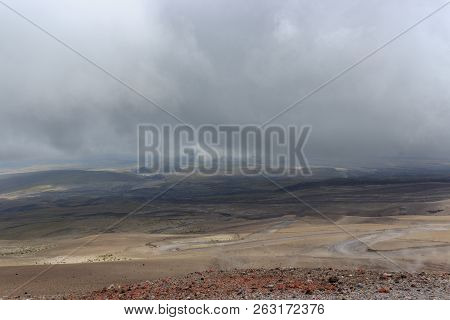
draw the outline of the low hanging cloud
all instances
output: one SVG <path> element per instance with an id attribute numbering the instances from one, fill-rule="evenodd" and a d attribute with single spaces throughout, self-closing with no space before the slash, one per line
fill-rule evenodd
<path id="1" fill-rule="evenodd" d="M 259 124 L 264 122 L 307 93 L 426 15 L 441 5 L 439 1 L 286 1 L 137 1 L 44 0 L 31 2 L 19 0 L 7 2 L 19 11 L 188 123 L 196 125 L 211 123 Z M 306 151 L 309 159 L 345 159 L 362 162 L 377 158 L 443 159 L 450 154 L 450 5 L 415 28 L 341 78 L 273 122 L 279 124 L 312 125 L 313 129 Z M 0 5 L 0 91 L 0 162 L 94 158 L 99 159 L 117 156 L 134 157 L 136 150 L 136 125 L 142 123 L 176 123 L 173 119 L 127 89 L 4 7 Z"/>

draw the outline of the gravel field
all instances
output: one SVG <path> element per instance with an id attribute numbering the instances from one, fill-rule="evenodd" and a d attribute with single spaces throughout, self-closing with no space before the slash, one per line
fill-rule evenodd
<path id="1" fill-rule="evenodd" d="M 104 289 L 80 296 L 69 296 L 64 298 L 73 299 L 221 299 L 450 299 L 450 273 L 408 273 L 396 272 L 390 273 L 359 269 L 355 270 L 321 269 L 307 269 L 293 268 L 283 269 L 251 269 L 239 270 L 194 272 L 183 277 L 169 278 L 129 285 L 112 285 Z"/>

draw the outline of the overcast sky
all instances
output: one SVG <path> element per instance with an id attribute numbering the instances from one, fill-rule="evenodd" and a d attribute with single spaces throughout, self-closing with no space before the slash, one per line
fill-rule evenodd
<path id="1" fill-rule="evenodd" d="M 126 0 L 117 1 L 67 0 L 42 1 L 4 0 L 25 15 L 133 86 L 185 121 L 197 125 L 205 123 L 261 123 L 440 6 L 444 1 L 417 0 L 405 1 L 344 0 L 340 1 L 263 1 L 259 0 L 231 1 L 204 0 L 168 1 L 156 0 L 148 1 Z M 340 79 L 275 121 L 280 124 L 313 125 L 313 130 L 306 150 L 308 158 L 336 159 L 411 158 L 447 159 L 450 154 L 450 5 L 443 10 L 360 65 Z M 101 72 L 19 17 L 0 5 L 0 163 L 23 161 L 53 161 L 72 158 L 106 158 L 116 156 L 134 156 L 136 148 L 136 124 L 141 123 L 175 123 L 172 119 Z"/>

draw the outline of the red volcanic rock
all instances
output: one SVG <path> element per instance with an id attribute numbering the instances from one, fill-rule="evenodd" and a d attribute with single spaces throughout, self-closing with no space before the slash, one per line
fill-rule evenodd
<path id="1" fill-rule="evenodd" d="M 80 296 L 71 296 L 63 298 L 80 299 L 130 299 L 134 300 L 143 299 L 149 300 L 166 299 L 416 299 L 425 299 L 430 298 L 445 299 L 450 297 L 449 274 L 425 274 L 385 273 L 369 270 L 307 269 L 294 268 L 284 269 L 255 269 L 220 271 L 208 271 L 191 273 L 183 277 L 166 278 L 154 281 L 147 281 L 136 284 L 114 285 Z M 419 281 L 431 289 L 419 291 L 410 289 L 412 281 Z M 385 283 L 389 279 L 390 288 L 385 286 L 379 287 L 380 280 Z"/>

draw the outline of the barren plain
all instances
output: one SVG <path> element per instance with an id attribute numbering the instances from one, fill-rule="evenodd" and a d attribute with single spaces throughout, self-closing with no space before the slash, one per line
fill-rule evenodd
<path id="1" fill-rule="evenodd" d="M 347 275 L 352 270 L 366 270 L 370 272 L 397 272 L 416 274 L 423 272 L 434 274 L 440 279 L 441 294 L 429 298 L 445 298 L 448 291 L 448 273 L 450 269 L 450 176 L 442 170 L 421 175 L 415 172 L 391 171 L 361 172 L 323 169 L 313 178 L 274 177 L 283 188 L 279 188 L 262 177 L 192 177 L 134 213 L 134 209 L 181 177 L 140 176 L 130 173 L 88 171 L 63 171 L 2 176 L 0 183 L 0 296 L 7 298 L 48 298 L 81 297 L 90 291 L 170 277 L 182 277 L 191 272 L 212 272 L 240 270 L 283 270 L 287 268 L 344 270 Z M 287 190 L 311 206 L 315 211 L 289 194 Z"/>

